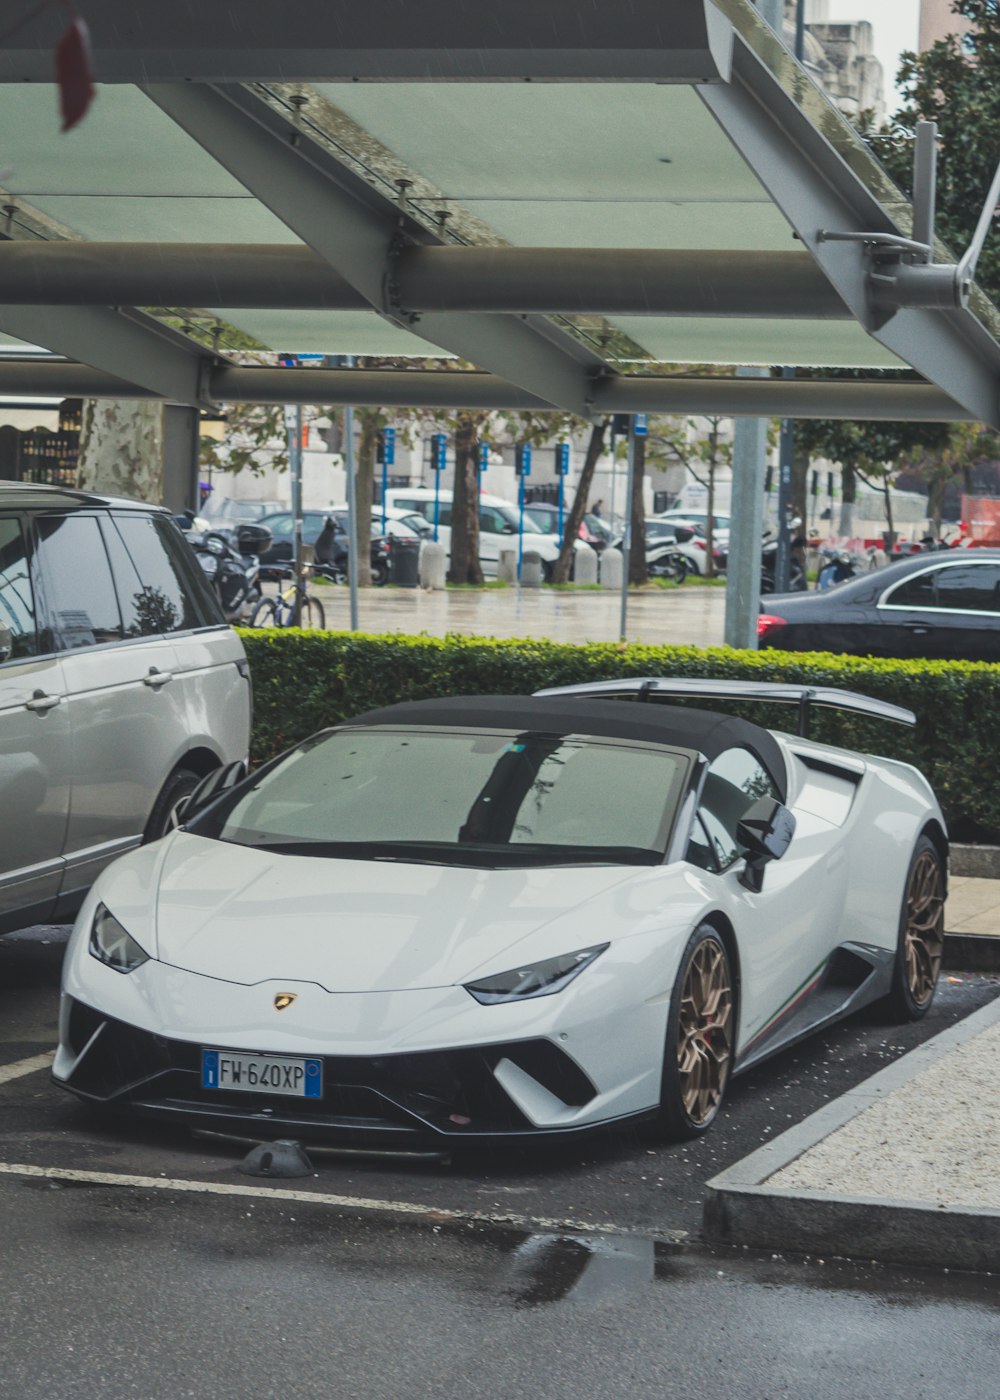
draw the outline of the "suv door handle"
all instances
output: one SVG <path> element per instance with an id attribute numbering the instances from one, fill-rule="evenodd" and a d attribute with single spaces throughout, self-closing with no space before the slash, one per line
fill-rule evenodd
<path id="1" fill-rule="evenodd" d="M 155 668 L 150 668 L 149 672 L 143 679 L 143 683 L 152 688 L 159 688 L 171 681 L 174 677 L 172 672 L 162 672 Z"/>
<path id="2" fill-rule="evenodd" d="M 933 630 L 931 625 L 925 623 L 907 622 L 903 624 L 904 629 L 916 635 L 924 635 Z"/>
<path id="3" fill-rule="evenodd" d="M 62 695 L 49 695 L 40 690 L 36 690 L 31 699 L 25 702 L 25 708 L 35 712 L 43 712 L 53 708 L 61 703 Z"/>

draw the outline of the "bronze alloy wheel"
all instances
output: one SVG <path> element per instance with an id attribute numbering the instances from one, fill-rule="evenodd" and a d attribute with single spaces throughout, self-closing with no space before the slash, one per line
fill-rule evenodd
<path id="1" fill-rule="evenodd" d="M 680 1094 L 684 1110 L 692 1125 L 700 1126 L 708 1123 L 715 1114 L 722 1100 L 729 1074 L 732 1046 L 733 996 L 728 964 L 724 949 L 716 938 L 709 937 L 697 944 L 688 963 L 680 1002 L 677 1032 L 677 1058 Z"/>
<path id="2" fill-rule="evenodd" d="M 928 1005 L 934 993 L 940 968 L 943 948 L 944 897 L 941 864 L 935 852 L 925 848 L 919 852 L 911 870 L 905 900 L 905 924 L 903 932 L 905 971 L 909 992 L 916 1006 L 922 1008 Z"/>

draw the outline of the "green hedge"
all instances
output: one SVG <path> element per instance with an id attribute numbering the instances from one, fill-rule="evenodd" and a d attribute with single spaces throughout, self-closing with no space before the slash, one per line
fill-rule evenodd
<path id="1" fill-rule="evenodd" d="M 444 638 L 301 631 L 242 631 L 255 692 L 254 760 L 260 762 L 319 729 L 364 711 L 403 700 L 457 694 L 528 693 L 547 686 L 632 675 L 724 677 L 840 686 L 912 708 L 919 718 L 915 729 L 828 712 L 815 714 L 809 736 L 915 763 L 932 781 L 956 839 L 1000 840 L 1000 796 L 995 771 L 1000 665 L 965 662 L 877 660 L 823 653 L 785 653 L 599 643 L 575 645 L 539 640 L 510 641 L 454 635 Z M 791 707 L 718 704 L 715 708 L 728 709 L 775 728 L 796 724 Z"/>

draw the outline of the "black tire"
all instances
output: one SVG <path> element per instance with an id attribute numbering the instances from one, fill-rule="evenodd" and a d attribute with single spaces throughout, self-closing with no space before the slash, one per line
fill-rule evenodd
<path id="1" fill-rule="evenodd" d="M 923 835 L 917 841 L 908 869 L 900 913 L 897 947 L 887 1008 L 895 1021 L 906 1022 L 922 1019 L 932 1004 L 940 971 L 944 934 L 944 898 L 945 886 L 944 865 L 939 851 L 927 836 Z"/>
<path id="2" fill-rule="evenodd" d="M 145 844 L 159 839 L 180 824 L 177 809 L 180 803 L 192 793 L 201 781 L 201 776 L 188 768 L 178 767 L 169 777 L 158 797 L 146 826 L 143 838 Z"/>
<path id="3" fill-rule="evenodd" d="M 709 1130 L 724 1101 L 732 1064 L 735 1029 L 735 998 L 730 960 L 724 942 L 714 927 L 702 923 L 693 932 L 681 958 L 669 1008 L 661 1082 L 660 1106 L 652 1127 L 652 1136 L 661 1143 L 697 1138 Z"/>
<path id="4" fill-rule="evenodd" d="M 371 566 L 371 572 L 372 584 L 375 586 L 384 586 L 389 583 L 390 573 L 389 566 L 384 560 L 380 560 Z"/>
<path id="5" fill-rule="evenodd" d="M 255 607 L 248 624 L 250 628 L 264 628 L 276 626 L 276 604 L 274 599 L 269 597 L 262 597 Z"/>
<path id="6" fill-rule="evenodd" d="M 684 583 L 689 573 L 689 565 L 685 556 L 678 554 L 671 560 L 672 568 L 669 576 L 674 578 L 675 582 L 679 585 Z"/>
<path id="7" fill-rule="evenodd" d="M 313 595 L 308 595 L 303 599 L 300 611 L 299 625 L 304 629 L 313 630 L 325 630 L 325 610 L 318 598 Z"/>

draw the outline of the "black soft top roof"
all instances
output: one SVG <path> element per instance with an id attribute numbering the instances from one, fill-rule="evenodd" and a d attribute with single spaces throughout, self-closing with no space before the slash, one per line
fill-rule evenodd
<path id="1" fill-rule="evenodd" d="M 744 720 L 706 710 L 620 700 L 562 697 L 514 696 L 464 696 L 406 702 L 365 713 L 346 722 L 350 725 L 401 725 L 488 728 L 579 734 L 661 744 L 697 751 L 710 761 L 731 747 L 745 747 L 757 756 L 773 778 L 783 800 L 788 787 L 782 751 L 768 730 Z"/>

